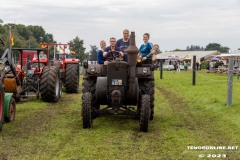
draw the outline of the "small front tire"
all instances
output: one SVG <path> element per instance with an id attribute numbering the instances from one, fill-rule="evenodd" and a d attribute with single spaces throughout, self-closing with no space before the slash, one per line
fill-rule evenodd
<path id="1" fill-rule="evenodd" d="M 93 127 L 92 126 L 91 108 L 91 104 L 92 94 L 88 92 L 87 92 L 83 94 L 82 99 L 82 115 L 83 127 L 84 129 L 89 128 Z"/>
<path id="2" fill-rule="evenodd" d="M 140 111 L 140 121 L 139 119 L 140 131 L 143 132 L 148 132 L 148 121 L 149 123 L 151 109 L 150 108 L 150 96 L 148 95 L 142 95 L 141 98 L 141 102 L 140 106 L 141 104 Z"/>

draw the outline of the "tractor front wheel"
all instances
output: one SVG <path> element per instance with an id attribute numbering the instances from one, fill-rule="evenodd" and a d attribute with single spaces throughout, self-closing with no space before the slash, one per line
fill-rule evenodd
<path id="1" fill-rule="evenodd" d="M 16 108 L 16 104 L 14 99 L 13 96 L 10 100 L 9 106 L 7 107 L 8 109 L 8 116 L 7 114 L 4 118 L 5 122 L 12 122 L 15 118 Z"/>
<path id="2" fill-rule="evenodd" d="M 141 102 L 140 106 L 141 104 L 140 111 L 140 118 L 139 122 L 140 126 L 140 131 L 144 132 L 148 132 L 148 124 L 150 117 L 150 96 L 148 95 L 142 95 L 141 98 Z"/>
<path id="3" fill-rule="evenodd" d="M 78 93 L 79 89 L 79 65 L 77 64 L 67 64 L 66 69 L 66 73 L 65 77 L 66 75 L 65 79 L 67 80 L 65 80 L 66 86 L 66 92 L 69 93 Z"/>
<path id="4" fill-rule="evenodd" d="M 82 96 L 82 115 L 83 127 L 84 129 L 89 128 L 93 127 L 92 126 L 91 108 L 91 101 L 92 97 L 91 93 L 87 92 L 88 93 L 84 93 Z"/>
<path id="5" fill-rule="evenodd" d="M 85 77 L 83 78 L 82 87 L 82 93 L 85 93 L 90 92 L 92 96 L 91 101 L 93 108 L 97 109 L 98 110 L 100 109 L 100 105 L 98 103 L 97 105 L 96 94 L 96 79 L 95 77 L 89 78 L 91 77 Z"/>
<path id="6" fill-rule="evenodd" d="M 153 120 L 154 118 L 154 80 L 152 79 L 140 79 L 139 81 L 139 85 L 141 92 L 141 94 L 145 94 L 150 95 L 150 105 L 151 111 L 150 116 L 150 120 Z"/>

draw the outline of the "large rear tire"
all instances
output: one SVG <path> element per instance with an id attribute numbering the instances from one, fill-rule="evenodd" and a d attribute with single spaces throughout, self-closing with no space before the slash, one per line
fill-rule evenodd
<path id="1" fill-rule="evenodd" d="M 91 101 L 92 97 L 91 93 L 87 92 L 88 93 L 84 93 L 82 96 L 82 115 L 83 127 L 84 129 L 89 128 L 93 127 L 92 126 L 91 108 Z"/>
<path id="2" fill-rule="evenodd" d="M 12 97 L 10 100 L 9 106 L 8 107 L 9 111 L 7 112 L 10 114 L 4 117 L 5 122 L 10 122 L 14 121 L 16 112 L 16 103 L 14 98 Z"/>
<path id="3" fill-rule="evenodd" d="M 77 64 L 67 64 L 66 69 L 65 81 L 66 87 L 66 92 L 69 93 L 78 93 L 79 89 L 79 65 Z"/>
<path id="4" fill-rule="evenodd" d="M 141 98 L 141 102 L 140 117 L 139 123 L 140 125 L 140 131 L 144 132 L 148 132 L 148 124 L 150 116 L 150 110 L 151 112 L 150 105 L 150 96 L 148 95 L 142 95 Z"/>
<path id="5" fill-rule="evenodd" d="M 144 94 L 150 95 L 150 105 L 151 111 L 150 116 L 150 120 L 153 120 L 154 118 L 154 80 L 152 79 L 139 79 L 139 85 L 141 92 L 142 96 Z"/>
<path id="6" fill-rule="evenodd" d="M 3 87 L 1 81 L 0 83 L 0 132 L 2 129 L 2 127 L 4 119 L 4 92 Z"/>
<path id="7" fill-rule="evenodd" d="M 44 67 L 43 70 L 41 77 L 40 84 L 40 90 L 41 98 L 43 101 L 50 102 L 58 102 L 61 96 L 61 92 L 62 88 L 61 83 L 59 70 L 57 67 L 53 66 L 47 66 L 49 67 Z"/>

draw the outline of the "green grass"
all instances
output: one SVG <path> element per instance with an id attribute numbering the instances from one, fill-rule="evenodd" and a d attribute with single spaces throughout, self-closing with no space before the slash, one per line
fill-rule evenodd
<path id="1" fill-rule="evenodd" d="M 149 123 L 149 133 L 142 133 L 138 131 L 138 121 L 130 117 L 120 116 L 108 116 L 100 117 L 94 120 L 92 129 L 82 129 L 81 112 L 81 94 L 64 94 L 59 103 L 46 103 L 39 100 L 33 100 L 17 104 L 17 113 L 15 121 L 8 124 L 4 124 L 2 132 L 0 134 L 0 158 L 15 159 L 103 159 L 130 159 L 137 160 L 141 159 L 186 160 L 198 159 L 198 154 L 227 154 L 227 159 L 240 159 L 240 154 L 239 149 L 234 151 L 224 150 L 188 150 L 186 146 L 230 146 L 239 145 L 240 141 L 240 99 L 238 95 L 240 95 L 240 81 L 234 77 L 233 96 L 233 107 L 226 106 L 227 80 L 227 75 L 208 74 L 204 71 L 198 72 L 197 77 L 196 86 L 192 86 L 192 76 L 190 71 L 178 74 L 171 71 L 164 71 L 163 79 L 159 79 L 159 71 L 155 71 L 155 119 Z"/>

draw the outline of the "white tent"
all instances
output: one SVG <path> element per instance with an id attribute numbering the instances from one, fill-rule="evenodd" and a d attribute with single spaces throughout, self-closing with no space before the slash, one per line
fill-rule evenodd
<path id="1" fill-rule="evenodd" d="M 166 52 L 159 54 L 155 55 L 157 56 L 157 59 L 168 59 L 168 57 L 173 55 L 178 56 L 180 60 L 188 59 L 191 60 L 193 56 L 193 55 L 197 55 L 196 56 L 197 61 L 200 61 L 200 59 L 206 57 L 220 54 L 221 53 L 215 50 L 211 51 L 180 51 Z"/>

